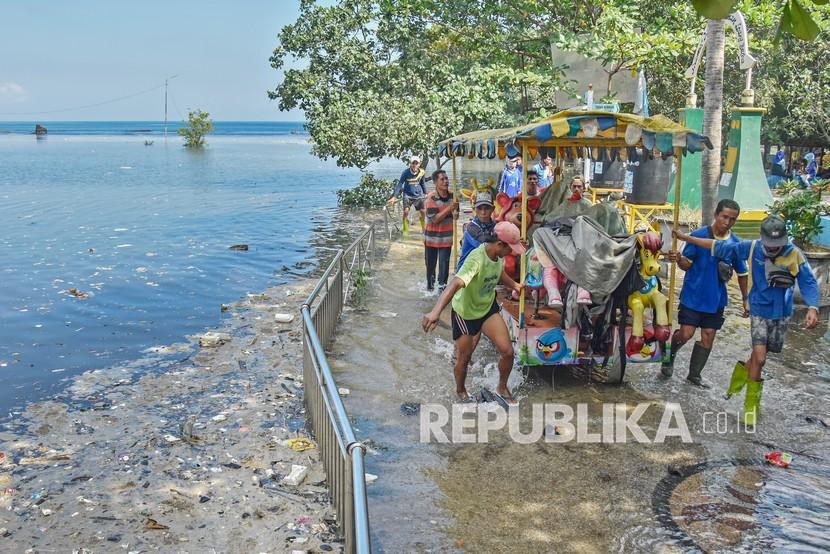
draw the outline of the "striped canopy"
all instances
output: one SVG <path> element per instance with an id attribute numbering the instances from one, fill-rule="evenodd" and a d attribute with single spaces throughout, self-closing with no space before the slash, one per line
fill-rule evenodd
<path id="1" fill-rule="evenodd" d="M 618 150 L 640 147 L 667 156 L 673 154 L 675 147 L 687 152 L 697 152 L 713 147 L 708 138 L 661 115 L 646 117 L 632 114 L 592 110 L 566 110 L 535 122 L 511 128 L 473 131 L 444 140 L 439 144 L 439 155 L 447 157 L 464 156 L 471 158 L 502 158 L 520 154 L 521 146 L 528 146 L 533 158 L 537 150 L 546 148 L 561 149 L 569 154 L 572 149 L 590 148 L 596 151 L 605 150 L 609 157 L 615 157 Z"/>

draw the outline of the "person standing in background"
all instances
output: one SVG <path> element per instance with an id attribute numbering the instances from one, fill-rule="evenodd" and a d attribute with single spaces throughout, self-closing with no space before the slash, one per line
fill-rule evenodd
<path id="1" fill-rule="evenodd" d="M 449 190 L 449 182 L 445 170 L 437 170 L 431 174 L 435 190 L 426 197 L 424 204 L 426 219 L 424 234 L 425 260 L 426 268 L 427 290 L 432 291 L 436 280 L 436 263 L 438 268 L 437 276 L 439 291 L 443 292 L 448 280 L 450 255 L 452 247 L 453 225 L 459 214 L 459 205 Z"/>

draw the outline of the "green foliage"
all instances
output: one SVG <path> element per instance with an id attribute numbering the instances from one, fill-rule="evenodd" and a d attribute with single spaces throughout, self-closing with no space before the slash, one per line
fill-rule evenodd
<path id="1" fill-rule="evenodd" d="M 339 205 L 349 207 L 361 207 L 365 208 L 382 207 L 391 195 L 394 189 L 395 181 L 388 179 L 379 179 L 370 173 L 363 173 L 358 185 L 351 189 L 338 189 L 336 192 Z"/>
<path id="2" fill-rule="evenodd" d="M 509 126 L 538 119 L 557 111 L 556 93 L 574 96 L 588 85 L 569 79 L 569 67 L 551 62 L 551 47 L 582 54 L 604 64 L 608 82 L 594 83 L 598 97 L 605 97 L 619 76 L 644 67 L 649 83 L 651 112 L 676 117 L 677 108 L 684 106 L 690 83 L 683 76 L 706 24 L 689 0 L 514 0 L 510 2 L 445 0 L 338 0 L 326 3 L 302 0 L 297 21 L 281 29 L 270 63 L 283 76 L 269 95 L 282 110 L 303 109 L 314 154 L 324 158 L 334 157 L 340 165 L 362 167 L 387 156 L 403 159 L 414 153 L 427 159 L 441 139 L 470 130 Z M 805 49 L 791 34 L 784 34 L 780 48 L 773 45 L 781 17 L 781 0 L 739 0 L 735 7 L 743 11 L 750 34 L 750 47 L 758 62 L 752 74 L 757 106 L 768 109 L 762 130 L 764 142 L 781 143 L 792 137 L 817 136 L 818 120 L 830 119 L 830 104 L 820 99 L 830 94 L 827 78 L 830 41 L 821 37 Z M 727 31 L 724 82 L 724 118 L 728 118 L 731 106 L 738 105 L 746 77 L 739 67 L 735 34 Z M 830 17 L 830 5 L 813 4 L 809 16 L 824 30 Z"/>
<path id="3" fill-rule="evenodd" d="M 692 3 L 696 11 L 703 16 L 709 19 L 724 19 L 735 10 L 735 5 L 738 0 L 692 0 Z"/>
<path id="4" fill-rule="evenodd" d="M 811 190 L 792 192 L 782 199 L 775 202 L 770 208 L 770 212 L 780 215 L 786 222 L 790 234 L 797 245 L 802 246 L 807 244 L 821 232 L 821 216 L 830 214 L 830 204 L 821 202 L 821 194 Z"/>
<path id="5" fill-rule="evenodd" d="M 795 191 L 801 188 L 801 184 L 800 180 L 791 180 L 779 183 L 775 190 L 775 194 L 782 197 L 786 196 Z"/>
<path id="6" fill-rule="evenodd" d="M 775 40 L 776 45 L 780 40 L 785 32 L 804 41 L 814 41 L 819 34 L 819 26 L 808 11 L 796 0 L 785 0 L 781 9 Z M 704 17 L 713 20 L 724 19 L 737 8 L 746 10 L 748 6 L 736 6 L 739 0 L 690 0 L 697 12 Z M 816 5 L 826 5 L 829 0 L 811 0 Z"/>
<path id="7" fill-rule="evenodd" d="M 197 148 L 203 146 L 205 142 L 205 135 L 213 132 L 214 129 L 213 122 L 210 118 L 210 114 L 201 110 L 193 110 L 188 113 L 188 126 L 178 129 L 178 134 L 184 138 L 186 147 L 193 148 Z"/>

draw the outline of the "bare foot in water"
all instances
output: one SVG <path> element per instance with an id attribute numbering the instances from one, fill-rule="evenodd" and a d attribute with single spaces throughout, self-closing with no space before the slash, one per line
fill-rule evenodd
<path id="1" fill-rule="evenodd" d="M 518 401 L 514 398 L 511 392 L 506 387 L 502 387 L 498 386 L 500 387 L 496 387 L 496 393 L 502 397 L 509 405 L 517 405 Z"/>

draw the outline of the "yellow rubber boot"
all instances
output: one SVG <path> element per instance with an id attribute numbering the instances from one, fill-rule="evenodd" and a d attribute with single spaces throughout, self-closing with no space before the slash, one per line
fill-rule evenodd
<path id="1" fill-rule="evenodd" d="M 748 370 L 744 362 L 738 361 L 733 370 L 728 389 L 724 397 L 728 399 L 742 391 L 748 380 Z"/>
<path id="2" fill-rule="evenodd" d="M 755 426 L 760 413 L 760 404 L 763 385 L 763 381 L 750 381 L 746 382 L 746 393 L 744 407 L 744 413 L 743 417 L 745 425 L 750 426 Z"/>

